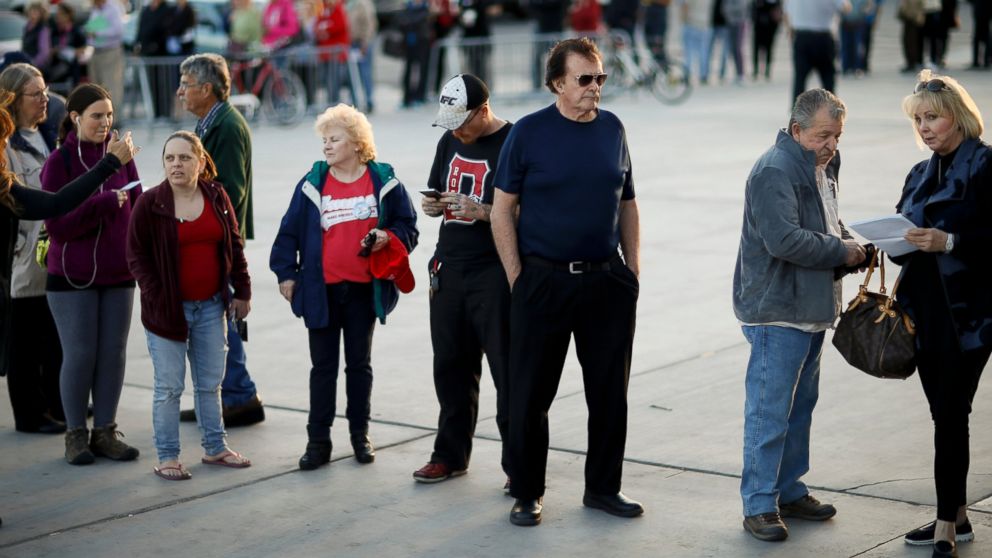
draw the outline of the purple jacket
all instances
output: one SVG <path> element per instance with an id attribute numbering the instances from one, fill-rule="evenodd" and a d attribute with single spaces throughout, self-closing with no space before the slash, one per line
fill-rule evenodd
<path id="1" fill-rule="evenodd" d="M 132 208 L 142 190 L 141 185 L 129 190 L 130 201 L 122 206 L 118 205 L 116 190 L 139 178 L 133 160 L 104 182 L 102 186 L 76 209 L 63 216 L 44 221 L 51 240 L 47 261 L 49 275 L 67 276 L 75 282 L 85 283 L 93 276 L 94 246 L 97 269 L 93 285 L 113 285 L 132 280 L 125 256 L 127 233 Z M 41 172 L 41 184 L 44 191 L 55 192 L 94 166 L 103 158 L 109 138 L 103 145 L 85 142 L 81 146 L 82 162 L 80 158 L 79 141 L 74 131 L 68 134 L 62 145 L 49 156 Z"/>

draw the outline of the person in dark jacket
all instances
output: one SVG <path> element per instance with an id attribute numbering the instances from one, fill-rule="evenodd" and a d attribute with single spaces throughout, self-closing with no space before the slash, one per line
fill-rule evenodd
<path id="1" fill-rule="evenodd" d="M 164 0 L 152 0 L 141 9 L 138 26 L 135 50 L 148 63 L 147 72 L 155 117 L 172 117 L 174 82 L 174 66 L 153 59 L 159 57 L 169 56 L 168 45 L 174 12 L 174 8 L 166 4 Z"/>
<path id="2" fill-rule="evenodd" d="M 251 461 L 227 446 L 222 417 L 220 389 L 225 367 L 227 313 L 240 321 L 250 312 L 251 289 L 243 243 L 231 202 L 220 184 L 212 181 L 217 171 L 198 137 L 189 131 L 173 132 L 162 149 L 166 180 L 138 202 L 128 231 L 127 262 L 141 289 L 141 316 L 154 369 L 153 427 L 159 463 L 153 472 L 165 480 L 186 480 L 192 477 L 179 460 L 179 401 L 183 390 L 188 357 L 195 393 L 195 406 L 205 452 L 202 463 L 244 469 Z M 233 285 L 233 296 L 227 285 Z"/>
<path id="3" fill-rule="evenodd" d="M 5 152 L 8 140 L 17 128 L 8 111 L 13 95 L 0 95 L 0 377 L 7 372 L 10 337 L 10 301 L 11 265 L 20 220 L 39 220 L 53 217 L 66 213 L 79 205 L 109 177 L 131 160 L 136 151 L 128 133 L 121 139 L 115 133 L 108 147 L 107 154 L 86 174 L 74 180 L 56 193 L 49 193 L 22 186 L 8 168 Z"/>
<path id="4" fill-rule="evenodd" d="M 325 160 L 316 162 L 296 187 L 272 247 L 269 265 L 279 281 L 280 294 L 289 301 L 294 314 L 303 317 L 308 331 L 312 367 L 310 373 L 310 408 L 307 427 L 308 442 L 298 467 L 309 471 L 329 462 L 332 448 L 330 430 L 334 418 L 340 342 L 343 333 L 349 431 L 355 458 L 362 464 L 374 461 L 374 449 L 368 435 L 372 381 L 371 346 L 376 317 L 383 323 L 398 301 L 397 284 L 372 275 L 369 259 L 392 243 L 400 243 L 408 253 L 417 245 L 416 212 L 402 184 L 395 178 L 391 165 L 377 162 L 372 128 L 365 116 L 352 107 L 338 104 L 317 117 L 315 128 L 322 139 Z M 398 281 L 406 293 L 413 284 Z"/>
<path id="5" fill-rule="evenodd" d="M 933 557 L 957 556 L 955 542 L 972 540 L 974 536 L 967 514 L 967 475 L 969 467 L 969 416 L 979 380 L 992 352 L 992 290 L 988 289 L 992 268 L 987 252 L 992 239 L 992 147 L 979 139 L 984 130 L 981 114 L 970 95 L 956 80 L 923 70 L 913 94 L 904 99 L 902 108 L 913 123 L 918 141 L 934 152 L 930 158 L 915 165 L 908 175 L 896 210 L 918 227 L 907 232 L 905 239 L 919 250 L 891 259 L 904 267 L 897 297 L 916 325 L 916 365 L 934 424 L 934 475 L 937 499 L 937 521 L 905 535 L 906 542 L 915 545 L 934 544 Z"/>

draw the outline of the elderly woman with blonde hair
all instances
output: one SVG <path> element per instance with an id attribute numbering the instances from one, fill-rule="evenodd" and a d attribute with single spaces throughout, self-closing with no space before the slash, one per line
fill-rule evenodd
<path id="1" fill-rule="evenodd" d="M 956 543 L 975 538 L 968 518 L 966 493 L 969 464 L 969 414 L 982 372 L 992 353 L 992 293 L 988 286 L 992 276 L 992 260 L 987 256 L 992 233 L 992 148 L 980 139 L 983 129 L 982 116 L 970 95 L 956 80 L 923 70 L 912 94 L 903 100 L 903 110 L 912 122 L 918 142 L 932 151 L 932 156 L 914 166 L 908 175 L 896 210 L 916 225 L 904 238 L 918 250 L 892 259 L 904 267 L 897 297 L 916 323 L 916 363 L 934 424 L 934 475 L 937 499 L 937 521 L 907 534 L 904 541 L 913 545 L 934 544 L 933 557 L 957 556 Z"/>
<path id="2" fill-rule="evenodd" d="M 376 455 L 368 434 L 372 380 L 371 345 L 376 318 L 384 324 L 386 315 L 395 307 L 398 297 L 395 281 L 376 278 L 370 271 L 368 255 L 398 242 L 409 252 L 417 245 L 416 212 L 402 184 L 395 178 L 392 166 L 377 161 L 371 125 L 363 114 L 348 105 L 336 105 L 319 115 L 314 128 L 321 139 L 323 155 L 297 184 L 271 250 L 270 267 L 278 277 L 280 293 L 290 302 L 293 313 L 303 319 L 308 330 L 312 367 L 310 371 L 310 408 L 307 428 L 308 442 L 298 467 L 309 471 L 329 462 L 332 448 L 330 430 L 334 419 L 340 343 L 343 335 L 347 401 L 346 413 L 354 455 L 360 463 L 371 463 Z"/>

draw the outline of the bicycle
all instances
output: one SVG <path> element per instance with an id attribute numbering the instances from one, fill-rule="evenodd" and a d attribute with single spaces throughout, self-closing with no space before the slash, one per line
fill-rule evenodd
<path id="1" fill-rule="evenodd" d="M 260 102 L 261 107 L 267 118 L 281 125 L 290 125 L 299 121 L 306 113 L 306 100 L 304 84 L 295 73 L 287 69 L 282 69 L 271 61 L 270 55 L 264 57 L 233 61 L 230 66 L 232 93 L 238 95 L 249 95 L 255 98 L 256 102 Z"/>
<path id="2" fill-rule="evenodd" d="M 609 75 L 610 83 L 614 86 L 605 88 L 603 92 L 616 93 L 622 90 L 631 91 L 640 88 L 646 88 L 662 103 L 674 105 L 684 102 L 691 95 L 692 89 L 688 70 L 683 63 L 669 56 L 660 61 L 648 50 L 634 43 L 625 31 L 612 31 L 608 38 L 609 42 L 605 60 L 605 70 Z"/>

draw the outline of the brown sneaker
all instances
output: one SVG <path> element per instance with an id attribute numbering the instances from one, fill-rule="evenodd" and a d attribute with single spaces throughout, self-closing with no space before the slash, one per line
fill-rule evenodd
<path id="1" fill-rule="evenodd" d="M 788 532 L 787 528 L 778 512 L 771 512 L 745 517 L 743 524 L 746 531 L 759 540 L 768 541 L 780 541 L 785 540 L 788 536 Z"/>
<path id="2" fill-rule="evenodd" d="M 123 433 L 116 430 L 117 426 L 114 422 L 104 428 L 93 428 L 89 446 L 94 455 L 101 456 L 120 461 L 128 461 L 135 460 L 139 455 L 138 449 L 128 445 L 118 439 L 124 437 Z"/>
<path id="3" fill-rule="evenodd" d="M 88 432 L 85 427 L 81 427 L 67 430 L 65 437 L 65 458 L 68 463 L 74 465 L 79 465 L 92 464 L 95 459 L 88 445 Z"/>
<path id="4" fill-rule="evenodd" d="M 435 483 L 440 482 L 452 477 L 463 475 L 467 473 L 467 469 L 453 470 L 443 463 L 438 463 L 430 462 L 413 473 L 413 477 L 417 482 L 426 483 Z"/>

